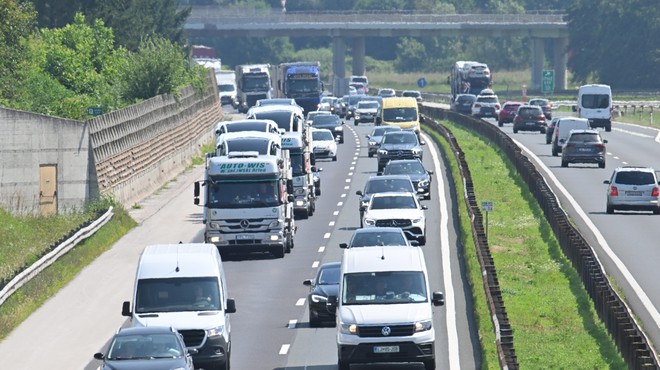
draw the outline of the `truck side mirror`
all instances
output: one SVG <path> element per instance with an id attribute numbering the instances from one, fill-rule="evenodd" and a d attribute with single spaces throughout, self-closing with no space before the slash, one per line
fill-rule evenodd
<path id="1" fill-rule="evenodd" d="M 316 157 L 314 153 L 311 153 L 310 156 L 310 163 L 311 165 L 315 165 L 316 163 Z"/>
<path id="2" fill-rule="evenodd" d="M 200 186 L 199 182 L 194 182 L 194 199 L 193 201 L 195 205 L 199 205 L 200 201 L 199 199 L 200 191 Z"/>
<path id="3" fill-rule="evenodd" d="M 444 305 L 444 296 L 442 292 L 433 292 L 432 301 L 433 305 L 436 306 L 440 306 Z"/>
<path id="4" fill-rule="evenodd" d="M 573 105 L 571 106 L 572 112 L 577 112 L 577 106 L 575 105 Z"/>
<path id="5" fill-rule="evenodd" d="M 132 313 L 130 307 L 130 302 L 128 301 L 124 301 L 122 305 L 122 316 L 131 317 L 132 315 Z"/>
<path id="6" fill-rule="evenodd" d="M 228 313 L 235 313 L 236 311 L 235 299 L 228 298 L 226 301 L 226 305 L 225 312 Z"/>
<path id="7" fill-rule="evenodd" d="M 293 194 L 294 192 L 293 180 L 287 180 L 286 187 L 288 195 L 289 194 Z"/>

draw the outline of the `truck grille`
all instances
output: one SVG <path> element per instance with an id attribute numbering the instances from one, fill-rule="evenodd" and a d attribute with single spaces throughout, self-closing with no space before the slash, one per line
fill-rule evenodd
<path id="1" fill-rule="evenodd" d="M 248 106 L 251 107 L 255 105 L 257 100 L 266 99 L 267 97 L 266 93 L 262 94 L 247 95 L 246 98 Z"/>
<path id="2" fill-rule="evenodd" d="M 358 333 L 359 337 L 389 337 L 412 336 L 414 333 L 414 325 L 410 324 L 406 325 L 396 325 L 362 326 L 358 326 Z M 387 327 L 389 330 L 389 335 L 384 335 L 383 332 L 387 332 L 387 330 L 382 330 Z"/>
<path id="3" fill-rule="evenodd" d="M 387 219 L 383 220 L 377 220 L 376 222 L 376 226 L 379 227 L 408 227 L 412 225 L 412 224 L 411 220 L 407 219 Z"/>
<path id="4" fill-rule="evenodd" d="M 183 337 L 186 347 L 196 347 L 200 346 L 203 342 L 205 338 L 206 334 L 204 330 L 179 330 L 179 332 Z"/>

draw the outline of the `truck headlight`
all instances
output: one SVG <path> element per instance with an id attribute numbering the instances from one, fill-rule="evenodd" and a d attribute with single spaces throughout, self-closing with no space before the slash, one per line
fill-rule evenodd
<path id="1" fill-rule="evenodd" d="M 365 220 L 364 218 L 364 223 L 371 226 L 375 225 L 376 221 L 376 220 L 368 218 L 366 218 Z"/>
<path id="2" fill-rule="evenodd" d="M 209 329 L 207 329 L 207 335 L 209 338 L 213 337 L 217 337 L 222 335 L 224 330 L 224 326 L 219 326 Z"/>
<path id="3" fill-rule="evenodd" d="M 357 335 L 357 325 L 353 324 L 344 324 L 342 323 L 340 327 L 340 332 L 344 334 L 348 334 Z"/>
<path id="4" fill-rule="evenodd" d="M 305 201 L 303 200 L 296 200 L 295 202 L 295 206 L 300 207 L 304 206 L 305 205 Z"/>
<path id="5" fill-rule="evenodd" d="M 315 303 L 323 302 L 327 302 L 327 297 L 319 295 L 314 294 L 311 296 L 311 300 Z"/>
<path id="6" fill-rule="evenodd" d="M 270 240 L 268 241 L 276 241 L 280 240 L 280 236 L 277 234 L 271 234 L 268 239 Z"/>
<path id="7" fill-rule="evenodd" d="M 208 242 L 213 243 L 218 243 L 222 241 L 222 237 L 220 236 L 212 236 L 208 238 Z"/>
<path id="8" fill-rule="evenodd" d="M 422 321 L 419 321 L 415 323 L 415 332 L 421 332 L 430 330 L 432 327 L 432 320 L 426 320 Z"/>

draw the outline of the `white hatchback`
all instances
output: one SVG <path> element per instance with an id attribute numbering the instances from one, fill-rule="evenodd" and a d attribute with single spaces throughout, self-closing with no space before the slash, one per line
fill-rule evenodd
<path id="1" fill-rule="evenodd" d="M 312 144 L 313 152 L 316 158 L 316 159 L 325 158 L 331 158 L 333 162 L 337 160 L 337 144 L 333 135 L 331 131 L 327 129 L 320 129 L 312 128 Z"/>

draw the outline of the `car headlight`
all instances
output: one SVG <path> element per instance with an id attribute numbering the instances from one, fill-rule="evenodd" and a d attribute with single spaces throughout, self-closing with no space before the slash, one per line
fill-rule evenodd
<path id="1" fill-rule="evenodd" d="M 388 151 L 384 149 L 379 149 L 378 152 L 379 155 L 387 155 L 388 153 Z"/>
<path id="2" fill-rule="evenodd" d="M 430 330 L 432 327 L 432 320 L 425 320 L 423 321 L 419 321 L 415 323 L 415 332 L 419 332 L 426 331 Z"/>
<path id="3" fill-rule="evenodd" d="M 366 225 L 370 225 L 371 226 L 375 225 L 376 221 L 377 220 L 367 218 L 367 219 L 364 220 L 364 222 Z"/>
<path id="4" fill-rule="evenodd" d="M 277 228 L 281 227 L 281 224 L 279 220 L 274 220 L 276 221 L 272 221 L 269 225 L 269 228 Z"/>
<path id="5" fill-rule="evenodd" d="M 420 180 L 418 184 L 418 187 L 427 187 L 429 185 L 429 181 L 427 180 Z"/>
<path id="6" fill-rule="evenodd" d="M 224 330 L 224 326 L 220 326 L 209 329 L 207 329 L 207 335 L 209 338 L 221 336 L 222 335 Z"/>
<path id="7" fill-rule="evenodd" d="M 422 153 L 422 149 L 418 148 L 413 148 L 412 151 L 413 154 L 417 155 Z"/>
<path id="8" fill-rule="evenodd" d="M 412 223 L 415 224 L 421 223 L 424 219 L 422 218 L 415 218 L 417 219 L 412 219 Z"/>
<path id="9" fill-rule="evenodd" d="M 365 208 L 365 210 L 368 205 L 370 203 L 367 201 L 361 201 L 361 207 Z"/>
<path id="10" fill-rule="evenodd" d="M 375 141 L 369 141 L 368 144 L 369 146 L 373 146 L 377 145 L 377 142 Z"/>
<path id="11" fill-rule="evenodd" d="M 217 222 L 211 222 L 209 225 L 211 229 L 220 229 L 220 224 Z"/>
<path id="12" fill-rule="evenodd" d="M 340 332 L 344 334 L 348 334 L 357 335 L 357 325 L 353 324 L 344 324 L 342 323 L 340 327 Z"/>
<path id="13" fill-rule="evenodd" d="M 340 132 L 343 131 L 343 128 L 340 126 L 338 126 L 334 128 L 335 133 L 336 132 Z"/>
<path id="14" fill-rule="evenodd" d="M 311 300 L 316 303 L 323 302 L 327 302 L 327 297 L 315 294 L 312 294 L 311 296 Z"/>

